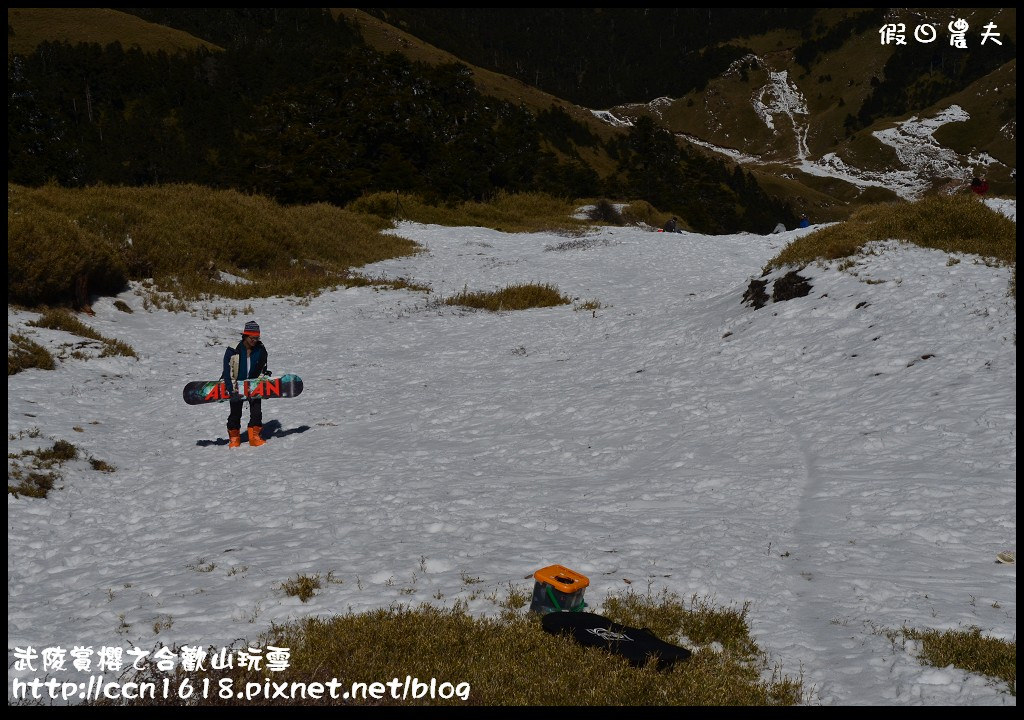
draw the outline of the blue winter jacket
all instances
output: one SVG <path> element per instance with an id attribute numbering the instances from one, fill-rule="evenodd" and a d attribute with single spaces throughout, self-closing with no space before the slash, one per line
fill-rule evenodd
<path id="1" fill-rule="evenodd" d="M 238 379 L 248 379 L 255 378 L 267 372 L 268 352 L 262 342 L 257 342 L 250 355 L 246 352 L 243 339 L 235 348 L 226 348 L 223 364 L 222 380 L 230 386 Z M 237 356 L 237 375 L 232 378 L 232 360 Z"/>

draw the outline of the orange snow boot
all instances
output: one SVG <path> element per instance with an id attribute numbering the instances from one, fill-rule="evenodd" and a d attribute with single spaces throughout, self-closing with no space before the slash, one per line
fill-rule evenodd
<path id="1" fill-rule="evenodd" d="M 240 447 L 241 442 L 240 431 L 239 429 L 228 429 L 229 439 L 229 448 Z"/>
<path id="2" fill-rule="evenodd" d="M 260 436 L 262 428 L 261 426 L 250 426 L 248 429 L 249 446 L 257 447 L 266 443 Z"/>

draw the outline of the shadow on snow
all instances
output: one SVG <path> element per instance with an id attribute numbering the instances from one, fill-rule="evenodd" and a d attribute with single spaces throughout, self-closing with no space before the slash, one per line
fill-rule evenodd
<path id="1" fill-rule="evenodd" d="M 260 436 L 264 439 L 275 438 L 281 438 L 293 434 L 306 432 L 311 428 L 307 425 L 303 425 L 286 430 L 282 429 L 281 423 L 276 420 L 271 420 L 263 425 Z M 197 440 L 196 445 L 200 447 L 215 446 L 227 446 L 229 441 L 224 437 L 211 440 L 207 439 Z M 243 444 L 247 443 L 245 431 L 243 427 Z"/>

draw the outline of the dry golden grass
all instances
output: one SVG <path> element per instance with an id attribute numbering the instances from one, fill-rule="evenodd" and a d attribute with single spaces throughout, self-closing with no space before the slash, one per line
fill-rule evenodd
<path id="1" fill-rule="evenodd" d="M 856 212 L 845 222 L 820 229 L 796 239 L 767 264 L 765 272 L 788 265 L 804 265 L 819 260 L 831 260 L 857 255 L 868 242 L 891 239 L 954 253 L 974 254 L 1010 265 L 1015 265 L 1016 243 L 1016 227 L 1014 222 L 989 208 L 973 195 L 936 196 L 909 203 L 887 203 L 868 206 Z"/>
<path id="2" fill-rule="evenodd" d="M 34 188 L 8 184 L 8 223 L 9 301 L 35 306 L 45 303 L 59 304 L 75 298 L 75 280 L 86 276 L 90 293 L 118 293 L 128 280 L 153 279 L 159 287 L 186 301 L 209 295 L 244 298 L 273 295 L 302 296 L 344 283 L 352 267 L 419 251 L 414 242 L 382 232 L 391 222 L 371 215 L 359 215 L 324 203 L 302 206 L 284 206 L 264 197 L 188 184 L 136 188 L 101 186 L 70 190 L 53 185 Z M 221 273 L 244 280 L 239 283 Z"/>
<path id="3" fill-rule="evenodd" d="M 204 47 L 214 50 L 223 50 L 220 47 L 179 30 L 145 21 L 133 15 L 109 8 L 8 8 L 8 23 L 14 34 L 8 34 L 8 53 L 29 54 L 43 41 L 63 41 L 73 45 L 79 43 L 97 43 L 104 46 L 118 41 L 125 48 L 137 46 L 148 52 L 164 51 L 170 54 Z"/>
<path id="4" fill-rule="evenodd" d="M 79 454 L 77 447 L 65 440 L 57 440 L 51 448 L 25 451 L 17 455 L 8 455 L 8 493 L 16 497 L 23 496 L 45 499 L 61 476 L 55 468 L 67 461 L 76 459 Z"/>
<path id="5" fill-rule="evenodd" d="M 321 579 L 319 575 L 309 576 L 300 574 L 295 578 L 282 583 L 281 588 L 286 595 L 298 597 L 302 602 L 306 602 L 315 595 L 317 590 L 321 589 L 322 585 Z"/>
<path id="6" fill-rule="evenodd" d="M 349 204 L 346 209 L 356 213 L 363 213 L 386 219 L 410 220 L 421 223 L 448 226 L 479 226 L 510 233 L 539 232 L 579 233 L 589 226 L 589 221 L 573 219 L 576 203 L 542 193 L 513 193 L 499 192 L 488 202 L 465 202 L 453 205 L 439 205 L 429 204 L 418 196 L 404 193 L 380 192 L 363 196 Z"/>
<path id="7" fill-rule="evenodd" d="M 22 334 L 15 333 L 9 336 L 10 343 L 8 353 L 8 375 L 10 376 L 31 368 L 46 370 L 53 370 L 56 366 L 53 356 L 46 348 Z"/>
<path id="8" fill-rule="evenodd" d="M 963 630 L 950 630 L 946 631 L 905 629 L 895 632 L 891 631 L 887 633 L 894 644 L 900 637 L 920 641 L 919 659 L 924 663 L 941 668 L 952 665 L 965 671 L 985 675 L 1005 682 L 1011 695 L 1016 696 L 1016 642 L 982 636 L 980 627 L 971 627 Z"/>
<path id="9" fill-rule="evenodd" d="M 35 307 L 84 301 L 77 297 L 78 280 L 86 279 L 90 294 L 114 294 L 123 290 L 128 280 L 148 281 L 155 303 L 174 311 L 187 309 L 187 302 L 212 295 L 237 299 L 271 296 L 309 296 L 331 287 L 369 284 L 416 290 L 429 289 L 406 279 L 371 279 L 352 269 L 381 260 L 420 251 L 418 244 L 383 231 L 392 227 L 394 218 L 451 226 L 481 226 L 509 232 L 547 231 L 573 235 L 584 232 L 590 222 L 573 218 L 577 204 L 541 193 L 497 194 L 489 203 L 468 202 L 452 206 L 431 205 L 416 196 L 380 192 L 360 198 L 344 209 L 322 203 L 303 206 L 283 206 L 265 197 L 186 184 L 135 188 L 100 186 L 71 190 L 51 184 L 37 189 L 8 184 L 8 221 L 9 301 Z M 541 297 L 529 301 L 550 304 Z"/>
<path id="10" fill-rule="evenodd" d="M 656 598 L 635 595 L 624 598 L 603 614 L 617 622 L 640 616 L 672 637 L 679 634 L 681 622 L 693 628 L 707 628 L 706 641 L 724 646 L 721 652 L 696 645 L 693 657 L 661 672 L 653 664 L 637 669 L 620 656 L 594 648 L 585 648 L 566 637 L 555 637 L 543 631 L 537 615 L 505 610 L 499 618 L 470 617 L 461 605 L 451 609 L 395 607 L 365 613 L 310 618 L 274 627 L 257 643 L 290 649 L 288 669 L 273 673 L 236 669 L 219 673 L 180 673 L 171 682 L 177 688 L 186 677 L 192 688 L 200 688 L 207 678 L 215 692 L 223 678 L 230 678 L 233 689 L 262 691 L 266 678 L 280 684 L 340 681 L 339 693 L 351 691 L 351 683 L 386 683 L 396 677 L 402 685 L 407 675 L 424 682 L 451 683 L 448 697 L 400 697 L 394 696 L 314 699 L 262 700 L 274 705 L 406 705 L 537 706 L 723 706 L 794 705 L 803 701 L 801 680 L 784 677 L 777 667 L 768 681 L 761 676 L 768 668 L 763 655 L 751 639 L 741 611 L 716 609 L 706 602 L 696 601 L 688 608 L 677 598 L 667 595 Z M 253 700 L 239 699 L 234 692 L 223 698 L 215 693 L 202 704 L 251 705 Z M 133 701 L 134 705 L 162 704 L 159 693 L 155 701 Z"/>
<path id="11" fill-rule="evenodd" d="M 104 346 L 101 357 L 117 355 L 138 358 L 137 354 L 131 346 L 121 341 L 105 337 L 64 309 L 45 309 L 39 319 L 27 322 L 29 326 L 60 330 L 76 335 L 101 342 Z"/>
<path id="12" fill-rule="evenodd" d="M 8 475 L 8 492 L 15 497 L 21 497 L 46 498 L 60 477 L 59 473 L 34 471 L 24 472 L 20 467 L 9 468 Z"/>
<path id="13" fill-rule="evenodd" d="M 626 224 L 635 225 L 643 224 L 655 228 L 661 228 L 673 216 L 659 211 L 647 201 L 639 200 L 628 204 L 621 212 L 622 218 Z M 683 219 L 679 219 L 678 223 L 679 229 L 690 229 Z"/>
<path id="14" fill-rule="evenodd" d="M 471 292 L 466 290 L 444 301 L 448 305 L 457 305 L 495 312 L 550 307 L 571 303 L 571 299 L 564 296 L 553 286 L 545 284 L 532 284 L 528 283 L 508 286 L 500 290 L 488 292 L 483 291 Z"/>

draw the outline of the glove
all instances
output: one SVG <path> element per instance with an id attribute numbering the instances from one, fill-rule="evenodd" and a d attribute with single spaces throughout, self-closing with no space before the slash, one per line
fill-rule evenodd
<path id="1" fill-rule="evenodd" d="M 242 395 L 238 393 L 236 384 L 232 382 L 222 380 L 223 383 L 228 392 L 228 396 L 229 400 L 233 402 L 243 399 Z"/>

